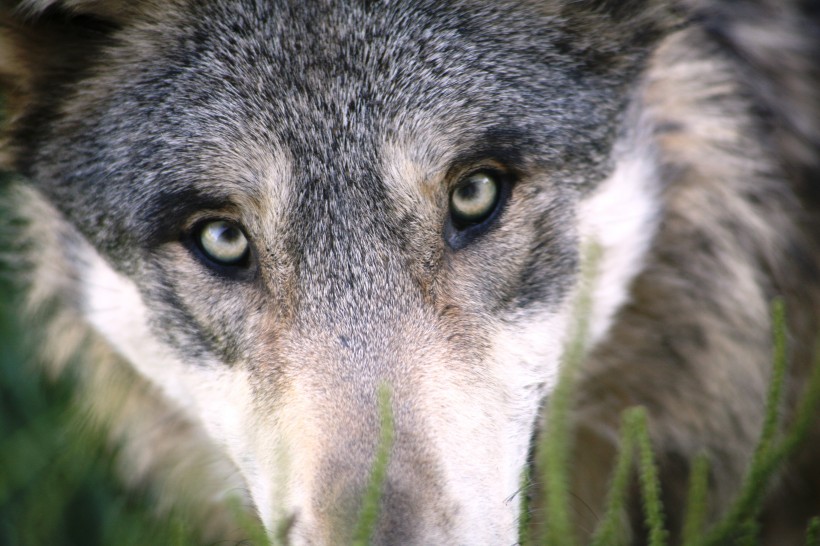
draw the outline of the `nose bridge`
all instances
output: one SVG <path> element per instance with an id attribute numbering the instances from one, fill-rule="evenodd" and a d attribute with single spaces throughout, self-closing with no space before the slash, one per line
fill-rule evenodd
<path id="1" fill-rule="evenodd" d="M 300 290 L 300 308 L 333 319 L 333 311 L 347 311 L 346 316 L 336 318 L 337 323 L 354 316 L 371 315 L 378 311 L 398 310 L 404 302 L 409 286 L 402 240 L 405 228 L 393 212 L 389 195 L 376 168 L 378 163 L 366 139 L 355 139 L 345 133 L 336 140 L 346 153 L 325 158 L 326 150 L 318 144 L 308 148 L 316 153 L 302 159 L 298 195 L 289 207 L 293 227 L 288 236 L 297 261 Z"/>
<path id="2" fill-rule="evenodd" d="M 469 495 L 483 488 L 494 492 L 486 502 L 507 521 L 512 509 L 500 503 L 508 493 L 506 484 L 484 483 L 483 469 L 503 463 L 504 453 L 496 445 L 498 413 L 483 411 L 481 402 L 496 401 L 483 374 L 476 375 L 480 356 L 465 349 L 465 337 L 455 347 L 441 329 L 438 316 L 421 301 L 407 298 L 400 315 L 368 308 L 375 302 L 350 302 L 358 314 L 344 318 L 345 307 L 333 310 L 329 321 L 304 321 L 300 330 L 290 332 L 287 343 L 279 347 L 289 355 L 288 372 L 290 380 L 286 398 L 277 406 L 279 427 L 288 433 L 289 459 L 303 481 L 295 484 L 289 507 L 296 517 L 292 532 L 293 544 L 350 544 L 361 515 L 362 501 L 370 481 L 381 435 L 378 389 L 385 384 L 389 391 L 394 432 L 371 544 L 448 544 L 460 533 L 497 533 L 496 522 L 481 522 L 468 529 L 462 524 L 475 512 L 478 501 Z M 490 442 L 477 445 L 471 438 L 485 430 Z"/>
<path id="3" fill-rule="evenodd" d="M 427 443 L 417 437 L 418 430 L 407 423 L 399 421 L 395 423 L 395 436 L 385 459 L 377 460 L 381 451 L 378 428 L 363 432 L 363 436 L 353 439 L 358 434 L 348 429 L 340 432 L 331 448 L 322 458 L 314 482 L 311 507 L 316 527 L 314 531 L 324 544 L 341 544 L 352 543 L 356 532 L 362 524 L 363 509 L 367 504 L 377 509 L 377 518 L 370 537 L 370 544 L 416 544 L 423 529 L 442 528 L 440 519 L 431 507 L 443 505 L 434 485 L 444 482 L 434 458 L 420 449 L 414 449 L 410 439 L 416 437 L 419 447 Z M 385 464 L 385 471 L 377 485 L 377 492 L 373 492 L 375 472 L 379 464 Z"/>
<path id="4" fill-rule="evenodd" d="M 377 522 L 370 542 L 374 544 L 417 544 L 416 535 L 424 529 L 443 529 L 446 525 L 440 519 L 452 511 L 442 493 L 442 485 L 446 483 L 445 472 L 439 465 L 434 439 L 435 427 L 428 422 L 424 400 L 427 387 L 425 376 L 444 358 L 428 331 L 432 317 L 425 316 L 418 306 L 407 306 L 408 311 L 402 321 L 386 313 L 372 310 L 360 313 L 355 324 L 325 325 L 304 340 L 303 372 L 297 380 L 299 396 L 312 398 L 302 406 L 311 408 L 314 429 L 308 433 L 318 438 L 318 446 L 309 456 L 311 460 L 304 506 L 295 507 L 309 516 L 302 531 L 314 539 L 321 536 L 317 544 L 350 544 L 361 516 L 361 507 L 370 482 L 383 434 L 379 391 L 385 387 L 389 395 L 390 425 L 393 431 L 381 491 Z M 300 532 L 298 521 L 294 532 Z"/>
<path id="5" fill-rule="evenodd" d="M 409 277 L 404 273 L 400 250 L 380 236 L 384 226 L 367 227 L 363 225 L 349 226 L 351 221 L 363 224 L 367 221 L 360 216 L 355 219 L 348 219 L 338 223 L 327 222 L 317 228 L 303 253 L 300 275 L 300 308 L 305 315 L 314 322 L 348 329 L 356 323 L 369 319 L 376 319 L 376 323 L 392 319 L 405 313 L 415 295 Z"/>
<path id="6" fill-rule="evenodd" d="M 351 544 L 361 525 L 364 505 L 376 506 L 376 518 L 368 543 L 376 545 L 399 544 L 425 544 L 438 535 L 437 543 L 448 543 L 444 536 L 448 520 L 457 510 L 454 499 L 447 494 L 447 479 L 445 469 L 441 467 L 433 438 L 434 428 L 428 423 L 423 409 L 415 404 L 415 398 L 423 397 L 423 392 L 405 384 L 400 388 L 390 389 L 390 412 L 389 426 L 392 430 L 392 439 L 383 433 L 385 424 L 377 396 L 366 396 L 367 401 L 349 399 L 333 412 L 331 431 L 327 435 L 326 448 L 317 460 L 318 466 L 310 485 L 311 511 L 315 527 L 310 532 L 315 537 L 320 537 L 319 544 Z M 384 465 L 376 496 L 372 490 L 379 466 Z"/>
<path id="7" fill-rule="evenodd" d="M 407 353 L 429 351 L 430 332 L 436 328 L 434 310 L 428 307 L 421 287 L 408 272 L 408 265 L 399 243 L 390 240 L 385 225 L 377 225 L 371 211 L 341 219 L 329 215 L 327 222 L 317 223 L 311 236 L 304 238 L 300 263 L 296 320 L 293 326 L 295 336 L 304 345 L 310 345 L 316 356 L 333 367 L 329 372 L 334 382 L 341 381 L 345 390 L 356 386 L 367 391 L 354 395 L 361 399 L 369 399 L 382 381 L 399 382 L 399 377 L 412 363 Z"/>
<path id="8" fill-rule="evenodd" d="M 379 387 L 386 386 L 390 395 L 394 433 L 381 490 L 377 520 L 370 542 L 374 544 L 420 544 L 447 527 L 445 519 L 455 511 L 442 486 L 446 481 L 432 435 L 435 429 L 427 421 L 423 399 L 436 363 L 446 362 L 447 345 L 437 335 L 437 316 L 407 268 L 398 231 L 376 190 L 368 186 L 359 178 L 348 187 L 317 182 L 303 195 L 301 216 L 305 231 L 298 236 L 299 290 L 296 318 L 288 345 L 299 393 L 310 412 L 315 429 L 306 433 L 316 438 L 303 474 L 307 479 L 301 499 L 293 532 L 294 544 L 303 535 L 310 544 L 351 544 L 372 474 L 380 437 Z"/>

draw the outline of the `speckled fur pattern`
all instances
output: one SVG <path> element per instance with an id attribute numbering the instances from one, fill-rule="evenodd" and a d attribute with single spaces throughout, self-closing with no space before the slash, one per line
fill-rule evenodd
<path id="1" fill-rule="evenodd" d="M 701 452 L 711 458 L 710 499 L 715 518 L 735 494 L 758 437 L 771 364 L 770 303 L 782 297 L 788 309 L 790 365 L 785 417 L 798 399 L 820 329 L 820 190 L 820 12 L 808 2 L 665 0 L 221 1 L 30 0 L 0 3 L 0 82 L 9 101 L 0 161 L 21 176 L 13 198 L 28 226 L 29 310 L 47 343 L 42 356 L 56 374 L 79 352 L 89 408 L 126 447 L 122 467 L 129 482 L 155 482 L 167 504 L 192 506 L 208 539 L 230 538 L 225 499 L 237 493 L 271 531 L 287 520 L 291 545 L 349 542 L 379 437 L 378 389 L 389 386 L 396 430 L 374 544 L 511 544 L 517 540 L 520 479 L 539 428 L 541 408 L 556 379 L 585 246 L 595 243 L 603 251 L 591 315 L 592 332 L 573 416 L 576 434 L 573 486 L 583 536 L 600 516 L 623 409 L 639 403 L 648 408 L 672 535 L 678 532 L 689 464 Z M 763 516 L 763 537 L 771 544 L 791 544 L 820 505 L 816 434 L 781 473 Z M 460 229 L 449 219 L 449 195 L 467 175 L 488 170 L 498 175 L 503 199 L 485 228 Z M 205 257 L 193 234 L 209 218 L 240 225 L 252 246 L 244 266 L 224 268 Z M 624 517 L 635 545 L 644 541 L 637 507 Z"/>

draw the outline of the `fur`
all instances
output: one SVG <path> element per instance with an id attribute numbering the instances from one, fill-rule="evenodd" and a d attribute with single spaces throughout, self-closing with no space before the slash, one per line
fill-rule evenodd
<path id="1" fill-rule="evenodd" d="M 710 503 L 717 518 L 736 493 L 760 431 L 771 364 L 770 303 L 780 296 L 788 309 L 791 363 L 785 422 L 801 392 L 820 327 L 820 261 L 817 176 L 820 172 L 820 12 L 809 3 L 589 0 L 406 2 L 33 0 L 0 4 L 0 78 L 9 106 L 0 159 L 24 178 L 15 193 L 30 245 L 30 313 L 46 317 L 44 358 L 56 373 L 81 352 L 89 406 L 125 447 L 126 479 L 158 483 L 168 503 L 184 503 L 197 512 L 205 537 L 229 537 L 225 498 L 238 492 L 272 533 L 286 520 L 291 544 L 335 544 L 350 541 L 379 436 L 377 390 L 389 385 L 396 430 L 374 542 L 381 544 L 499 544 L 517 541 L 520 483 L 544 401 L 555 385 L 585 246 L 602 248 L 601 272 L 592 291 L 591 334 L 574 413 L 573 491 L 579 500 L 578 534 L 586 534 L 601 511 L 623 408 L 642 403 L 649 411 L 672 533 L 678 534 L 689 464 L 701 452 L 711 459 Z M 820 440 L 816 433 L 783 471 L 763 515 L 765 541 L 791 544 L 820 507 L 820 476 L 812 466 Z M 491 173 L 500 197 L 490 215 L 466 227 L 455 220 L 450 195 L 474 173 Z M 241 226 L 251 248 L 241 265 L 216 264 L 198 241 L 201 227 L 214 219 Z M 637 509 L 625 515 L 634 544 L 645 540 Z"/>

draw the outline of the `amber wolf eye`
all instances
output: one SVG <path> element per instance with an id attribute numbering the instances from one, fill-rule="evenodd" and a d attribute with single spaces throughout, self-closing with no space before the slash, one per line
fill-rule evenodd
<path id="1" fill-rule="evenodd" d="M 206 259 L 219 266 L 228 267 L 242 267 L 248 264 L 250 252 L 250 245 L 247 238 L 241 228 L 230 222 L 223 220 L 209 220 L 198 225 L 193 234 L 193 238 L 198 248 Z"/>
<path id="2" fill-rule="evenodd" d="M 450 199 L 450 214 L 457 225 L 469 225 L 482 222 L 490 216 L 497 206 L 500 192 L 499 183 L 492 174 L 486 171 L 480 171 L 470 175 L 459 183 L 452 193 Z"/>
<path id="3" fill-rule="evenodd" d="M 483 169 L 471 173 L 460 180 L 451 193 L 449 201 L 449 221 L 446 228 L 445 237 L 450 246 L 456 249 L 462 248 L 493 225 L 501 210 L 509 192 L 509 183 L 504 174 L 487 169 Z"/>

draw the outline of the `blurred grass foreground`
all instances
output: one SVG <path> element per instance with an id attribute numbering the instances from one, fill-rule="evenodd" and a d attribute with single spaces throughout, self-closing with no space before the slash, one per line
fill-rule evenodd
<path id="1" fill-rule="evenodd" d="M 118 481 L 114 467 L 117 451 L 107 444 L 102 431 L 94 430 L 72 404 L 72 397 L 76 396 L 71 377 L 64 377 L 54 381 L 45 378 L 35 366 L 29 341 L 36 343 L 36 334 L 24 332 L 17 316 L 20 298 L 15 278 L 14 253 L 9 248 L 10 225 L 0 220 L 0 363 L 0 546 L 63 546 L 195 544 L 194 535 L 178 520 L 157 518 L 153 512 L 151 494 L 146 491 L 125 491 Z M 0 180 L 0 204 L 4 200 L 9 182 L 7 177 Z"/>

